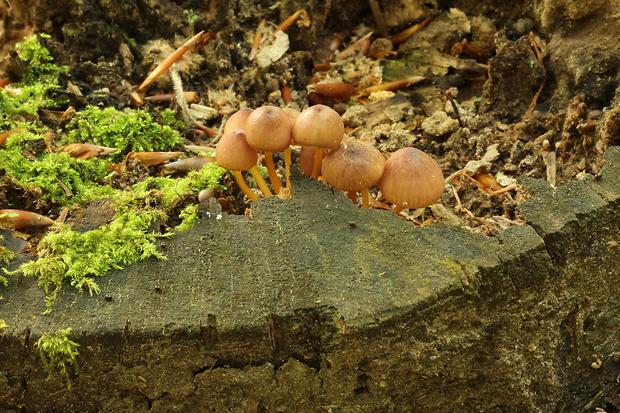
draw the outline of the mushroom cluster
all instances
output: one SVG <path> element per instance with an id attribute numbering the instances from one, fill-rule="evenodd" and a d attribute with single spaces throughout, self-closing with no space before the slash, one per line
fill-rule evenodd
<path id="1" fill-rule="evenodd" d="M 255 109 L 242 109 L 231 116 L 226 123 L 216 150 L 216 161 L 224 168 L 232 171 L 241 189 L 252 200 L 259 198 L 245 183 L 241 171 L 249 170 L 265 197 L 274 195 L 256 168 L 259 150 L 263 152 L 269 178 L 275 194 L 279 194 L 283 188 L 275 168 L 272 152 L 284 151 L 286 188 L 292 196 L 290 180 L 291 145 L 301 146 L 299 160 L 302 173 L 326 181 L 337 189 L 346 192 L 353 202 L 357 202 L 357 194 L 361 191 L 362 207 L 369 208 L 369 187 L 377 185 L 386 200 L 394 205 L 393 210 L 398 213 L 405 208 L 415 209 L 425 207 L 437 201 L 444 191 L 444 179 L 440 167 L 428 154 L 415 148 L 401 148 L 386 160 L 379 150 L 367 143 L 346 137 L 343 122 L 338 113 L 328 106 L 317 104 L 301 112 L 291 109 L 283 109 L 273 106 L 265 106 Z"/>

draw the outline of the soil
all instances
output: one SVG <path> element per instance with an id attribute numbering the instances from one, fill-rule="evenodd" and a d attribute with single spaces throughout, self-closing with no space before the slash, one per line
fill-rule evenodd
<path id="1" fill-rule="evenodd" d="M 427 152 L 438 162 L 446 179 L 446 189 L 439 202 L 424 211 L 409 211 L 405 216 L 418 226 L 436 220 L 491 236 L 498 236 L 509 227 L 524 224 L 516 205 L 531 196 L 516 181 L 523 176 L 546 179 L 553 187 L 601 174 L 606 148 L 620 143 L 620 29 L 617 0 L 576 3 L 571 1 L 490 2 L 398 1 L 368 2 L 379 4 L 382 15 L 363 2 L 304 2 L 296 0 L 275 3 L 258 0 L 157 2 L 109 0 L 76 4 L 72 0 L 58 1 L 51 9 L 45 1 L 0 1 L 0 76 L 19 81 L 24 71 L 15 58 L 11 46 L 29 35 L 45 32 L 52 38 L 40 40 L 52 53 L 57 64 L 69 66 L 69 72 L 61 77 L 59 90 L 51 91 L 70 100 L 68 106 L 47 109 L 63 112 L 71 105 L 77 112 L 89 105 L 110 106 L 128 111 L 138 106 L 134 92 L 159 62 L 200 30 L 212 30 L 217 38 L 186 53 L 179 65 L 184 90 L 197 92 L 200 104 L 212 109 L 196 125 L 189 123 L 181 130 L 185 144 L 217 147 L 216 140 L 203 132 L 204 127 L 220 130 L 228 117 L 241 108 L 271 105 L 301 109 L 315 103 L 327 103 L 342 115 L 348 136 L 371 143 L 387 156 L 403 147 L 414 146 Z M 52 211 L 50 217 L 57 219 L 62 206 L 45 204 L 34 195 L 13 186 L 8 178 L 1 177 L 0 207 Z M 241 193 L 230 176 L 226 178 L 227 189 L 215 192 L 223 211 L 233 214 L 251 214 L 251 202 Z M 294 13 L 305 8 L 311 22 L 309 26 L 293 24 L 285 30 L 288 46 L 272 40 L 277 26 Z M 366 95 L 360 92 L 369 87 L 414 76 L 424 76 L 423 81 L 395 90 Z M 313 94 L 317 84 L 341 82 L 353 87 L 359 95 Z M 170 76 L 164 75 L 145 90 L 146 97 L 173 92 Z M 400 43 L 391 42 L 392 36 L 430 17 L 428 25 Z M 130 172 L 136 180 L 161 173 L 159 167 L 144 168 L 138 165 Z M 58 119 L 42 111 L 36 120 L 51 130 L 58 130 Z M 94 203 L 88 213 L 99 218 L 110 215 L 106 202 Z M 26 229 L 33 250 L 45 229 Z M 256 58 L 249 57 L 257 31 L 264 34 Z M 143 107 L 171 107 L 181 115 L 182 109 L 173 101 L 147 104 Z M 369 34 L 369 49 L 346 51 Z M 82 209 L 69 212 L 68 221 L 84 220 Z M 377 208 L 382 208 L 380 191 L 371 190 Z M 493 185 L 484 179 L 488 174 L 497 182 Z M 169 227 L 179 222 L 172 216 Z"/>

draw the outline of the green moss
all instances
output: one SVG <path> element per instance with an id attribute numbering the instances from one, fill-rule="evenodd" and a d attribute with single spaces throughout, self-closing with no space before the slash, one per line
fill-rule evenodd
<path id="1" fill-rule="evenodd" d="M 35 342 L 34 346 L 38 351 L 43 363 L 44 368 L 47 373 L 47 380 L 51 381 L 55 374 L 60 375 L 61 379 L 66 380 L 67 388 L 71 388 L 70 376 L 78 373 L 79 368 L 77 361 L 79 344 L 69 339 L 72 329 L 68 328 L 66 329 L 57 331 L 52 335 L 45 333 Z"/>
<path id="2" fill-rule="evenodd" d="M 49 153 L 46 135 L 50 130 L 37 123 L 39 108 L 58 107 L 61 103 L 47 98 L 47 91 L 58 86 L 58 75 L 68 68 L 56 66 L 49 51 L 39 41 L 50 36 L 31 37 L 17 46 L 18 57 L 28 63 L 22 82 L 11 86 L 22 91 L 17 96 L 0 89 L 0 131 L 25 129 L 11 135 L 0 151 L 0 174 L 7 176 L 12 184 L 35 196 L 62 206 L 83 205 L 95 199 L 111 197 L 115 200 L 116 215 L 111 222 L 97 229 L 82 233 L 72 230 L 68 225 L 56 224 L 37 244 L 39 259 L 22 264 L 16 271 L 37 279 L 46 292 L 47 312 L 51 311 L 63 284 L 68 283 L 82 292 L 97 293 L 99 288 L 95 280 L 107 272 L 149 257 L 165 258 L 157 249 L 154 241 L 159 237 L 168 236 L 153 232 L 151 226 L 157 219 L 165 219 L 168 213 L 180 210 L 181 224 L 174 229 L 179 230 L 190 228 L 197 218 L 195 196 L 202 189 L 219 187 L 225 170 L 214 163 L 208 165 L 181 178 L 158 177 L 148 178 L 127 191 L 114 190 L 110 184 L 116 177 L 108 167 L 110 160 L 116 162 L 130 151 L 170 151 L 181 144 L 179 129 L 184 127 L 179 117 L 170 109 L 155 112 L 137 109 L 122 111 L 111 108 L 88 107 L 79 113 L 61 130 L 56 131 L 60 137 L 58 144 L 86 142 L 117 148 L 118 152 L 109 156 L 80 160 L 72 158 L 66 153 Z M 8 262 L 13 254 L 9 251 L 0 247 L 0 261 Z M 7 284 L 7 279 L 0 275 L 0 284 Z M 35 119 L 33 122 L 16 121 L 16 119 Z"/>
<path id="3" fill-rule="evenodd" d="M 220 184 L 222 177 L 227 171 L 214 162 L 206 164 L 202 169 L 189 172 L 184 178 L 152 177 L 145 180 L 135 185 L 134 189 L 139 192 L 143 193 L 153 188 L 157 189 L 163 193 L 163 197 L 161 201 L 162 205 L 167 208 L 173 208 L 183 199 L 186 192 L 190 191 L 196 194 L 203 189 L 208 188 L 223 188 Z"/>
<path id="4" fill-rule="evenodd" d="M 14 257 L 14 253 L 10 250 L 6 248 L 0 246 L 0 262 L 4 262 L 5 264 L 9 264 L 10 262 Z M 0 284 L 2 284 L 6 285 L 7 282 L 6 279 L 1 276 L 0 277 Z M 4 217 L 3 216 L 7 215 L 6 211 L 5 213 L 0 214 L 0 219 Z M 0 242 L 4 240 L 4 236 L 0 235 Z"/>
<path id="5" fill-rule="evenodd" d="M 176 231 L 182 231 L 190 229 L 195 223 L 198 218 L 197 211 L 197 205 L 192 204 L 185 207 L 179 214 L 179 216 L 182 220 L 181 224 L 177 225 L 175 228 Z"/>
<path id="6" fill-rule="evenodd" d="M 138 47 L 137 41 L 133 38 L 128 36 L 127 34 L 123 34 L 125 40 L 128 45 L 135 48 Z"/>
<path id="7" fill-rule="evenodd" d="M 106 179 L 111 176 L 107 161 L 102 158 L 95 158 L 84 160 L 72 158 L 66 152 L 54 153 L 45 152 L 34 160 L 31 156 L 25 156 L 25 150 L 30 146 L 36 146 L 37 142 L 45 139 L 43 135 L 27 131 L 12 134 L 5 145 L 4 150 L 0 151 L 0 169 L 4 170 L 4 174 L 10 176 L 13 182 L 29 192 L 38 194 L 42 197 L 62 205 L 69 205 L 84 202 L 109 196 L 115 191 L 110 187 L 104 184 Z"/>
<path id="8" fill-rule="evenodd" d="M 383 77 L 384 81 L 392 81 L 405 78 L 412 76 L 436 76 L 445 74 L 446 68 L 435 64 L 437 57 L 435 53 L 426 49 L 413 49 L 405 55 L 398 59 L 390 60 L 386 60 L 382 63 L 383 69 Z"/>
<path id="9" fill-rule="evenodd" d="M 185 177 L 176 179 L 163 177 L 149 178 L 135 185 L 133 191 L 116 191 L 106 186 L 93 186 L 89 194 L 86 184 L 78 179 L 67 179 L 68 175 L 61 175 L 66 166 L 67 174 L 78 171 L 82 162 L 93 161 L 95 158 L 77 163 L 71 158 L 62 155 L 63 163 L 42 173 L 33 173 L 31 169 L 18 176 L 29 177 L 27 183 L 48 188 L 53 187 L 53 177 L 60 175 L 67 183 L 81 182 L 84 186 L 72 185 L 83 201 L 89 197 L 98 198 L 107 191 L 114 191 L 116 215 L 111 222 L 97 229 L 82 233 L 73 230 L 68 226 L 62 224 L 42 238 L 38 246 L 39 260 L 25 263 L 16 271 L 39 279 L 39 285 L 45 289 L 48 312 L 52 310 L 63 283 L 67 281 L 80 291 L 99 293 L 99 288 L 95 280 L 111 269 L 119 269 L 126 265 L 151 257 L 166 259 L 156 248 L 154 241 L 163 235 L 150 231 L 151 224 L 158 219 L 165 219 L 168 212 L 182 205 L 190 191 L 196 195 L 201 189 L 218 187 L 226 171 L 215 163 L 209 164 L 199 170 L 188 173 Z M 177 230 L 189 229 L 197 218 L 195 205 L 184 206 L 181 216 L 183 222 Z M 18 137 L 13 143 L 22 142 Z M 42 179 L 47 179 L 42 185 Z"/>
<path id="10" fill-rule="evenodd" d="M 16 44 L 16 50 L 20 59 L 28 62 L 28 66 L 26 72 L 23 82 L 27 84 L 33 84 L 39 82 L 49 82 L 56 83 L 59 73 L 68 71 L 68 66 L 59 67 L 53 63 L 53 58 L 49 50 L 42 46 L 37 36 L 31 36 L 20 43 Z M 39 38 L 49 39 L 52 36 L 42 33 Z"/>
<path id="11" fill-rule="evenodd" d="M 8 119 L 12 115 L 25 113 L 35 115 L 40 108 L 45 107 L 57 107 L 61 102 L 51 99 L 46 96 L 47 90 L 51 88 L 49 84 L 37 83 L 32 85 L 22 86 L 19 95 L 14 95 L 0 88 L 0 120 Z"/>
<path id="12" fill-rule="evenodd" d="M 87 291 L 91 294 L 100 292 L 94 278 L 102 276 L 111 269 L 119 269 L 126 265 L 151 257 L 166 259 L 156 248 L 154 241 L 163 235 L 152 232 L 149 228 L 154 221 L 164 217 L 164 213 L 148 205 L 148 199 L 141 199 L 116 206 L 117 213 L 111 222 L 97 229 L 82 233 L 72 230 L 69 226 L 59 225 L 58 230 L 47 234 L 40 242 L 38 248 L 39 259 L 22 264 L 16 272 L 20 272 L 27 276 L 39 278 L 39 285 L 45 289 L 48 309 L 46 313 L 52 309 L 64 281 L 67 280 L 80 291 Z M 119 195 L 122 201 L 123 196 Z"/>
<path id="13" fill-rule="evenodd" d="M 14 257 L 14 253 L 10 250 L 1 246 L 0 247 L 0 262 L 2 262 L 5 264 L 9 264 L 9 263 Z M 7 278 L 0 274 L 0 284 L 7 286 L 8 282 Z M 0 242 L 4 239 L 2 235 L 0 235 Z M 3 214 L 0 214 L 0 218 L 1 218 Z M 2 296 L 0 296 L 0 300 L 2 300 Z"/>
<path id="14" fill-rule="evenodd" d="M 21 43 L 16 44 L 16 48 L 19 58 L 28 64 L 22 81 L 12 86 L 20 92 L 16 95 L 0 88 L 0 122 L 5 121 L 15 114 L 28 114 L 35 115 L 38 109 L 44 107 L 55 107 L 64 103 L 47 97 L 47 91 L 58 86 L 58 74 L 68 71 L 68 67 L 59 67 L 53 63 L 53 58 L 48 50 L 40 44 L 39 37 L 31 36 Z M 40 34 L 40 38 L 48 38 L 51 36 Z"/>
<path id="15" fill-rule="evenodd" d="M 158 123 L 152 114 L 144 110 L 137 109 L 126 112 L 109 107 L 103 109 L 91 106 L 76 115 L 67 125 L 68 132 L 60 141 L 65 144 L 87 142 L 119 149 L 119 151 L 109 156 L 110 159 L 121 159 L 128 151 L 167 151 L 181 144 L 179 132 L 167 124 Z M 176 119 L 171 110 L 165 110 L 161 112 L 162 119 Z"/>
<path id="16" fill-rule="evenodd" d="M 159 111 L 157 113 L 161 118 L 162 123 L 178 130 L 182 130 L 186 127 L 185 123 L 179 115 L 171 109 L 167 108 Z"/>

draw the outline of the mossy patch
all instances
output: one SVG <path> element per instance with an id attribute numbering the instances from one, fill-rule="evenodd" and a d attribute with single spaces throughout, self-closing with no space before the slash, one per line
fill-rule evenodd
<path id="1" fill-rule="evenodd" d="M 59 104 L 46 98 L 48 88 L 57 87 L 59 74 L 67 69 L 54 65 L 52 56 L 35 35 L 16 47 L 20 57 L 28 65 L 23 78 L 13 92 L 0 91 L 0 130 L 20 130 L 10 135 L 0 151 L 0 174 L 5 175 L 7 182 L 35 200 L 37 209 L 53 218 L 63 208 L 72 208 L 70 214 L 87 207 L 91 201 L 104 198 L 114 198 L 114 218 L 101 227 L 81 233 L 62 223 L 52 226 L 36 245 L 38 259 L 21 265 L 17 270 L 3 274 L 21 273 L 38 279 L 46 294 L 47 312 L 52 310 L 62 285 L 67 281 L 81 292 L 98 293 L 99 288 L 95 280 L 109 271 L 151 257 L 166 259 L 153 242 L 158 238 L 171 235 L 173 229 L 182 230 L 191 227 L 197 218 L 197 193 L 203 189 L 220 187 L 225 170 L 213 162 L 180 178 L 164 177 L 148 177 L 149 170 L 140 171 L 139 182 L 131 186 L 110 167 L 112 161 L 118 161 L 131 151 L 166 151 L 182 147 L 178 129 L 185 127 L 173 110 L 118 109 L 90 106 L 79 112 L 60 129 L 50 130 L 37 115 L 40 109 Z M 119 149 L 114 155 L 80 160 L 56 149 L 57 145 L 87 142 Z M 171 231 L 163 233 L 153 225 L 158 220 Z M 0 260 L 8 261 L 10 250 L 0 249 Z M 7 284 L 7 278 L 0 275 L 0 284 Z M 13 202 L 8 198 L 3 202 L 10 207 Z"/>
<path id="2" fill-rule="evenodd" d="M 67 134 L 60 139 L 62 144 L 88 142 L 103 146 L 116 148 L 120 151 L 110 155 L 110 159 L 118 160 L 131 151 L 139 152 L 148 151 L 168 151 L 181 144 L 179 132 L 167 124 L 157 122 L 153 114 L 145 110 L 139 109 L 134 109 L 130 111 L 120 111 L 111 107 L 102 108 L 91 106 L 78 113 L 66 126 Z M 168 108 L 158 113 L 162 121 L 167 120 L 172 123 L 175 114 Z"/>
<path id="3" fill-rule="evenodd" d="M 81 233 L 73 230 L 67 225 L 58 225 L 41 240 L 38 246 L 39 259 L 23 264 L 16 272 L 39 279 L 39 285 L 45 289 L 48 312 L 53 308 L 58 294 L 65 280 L 80 291 L 86 291 L 92 294 L 100 292 L 94 278 L 104 275 L 111 269 L 119 269 L 126 265 L 151 257 L 165 259 L 164 255 L 158 251 L 154 243 L 157 238 L 170 235 L 152 231 L 151 226 L 157 220 L 166 220 L 168 211 L 181 207 L 182 211 L 179 217 L 183 223 L 175 230 L 181 230 L 190 228 L 197 218 L 195 205 L 180 205 L 186 198 L 188 192 L 196 193 L 205 188 L 213 188 L 219 185 L 225 170 L 213 162 L 199 170 L 191 172 L 185 177 L 176 179 L 161 177 L 148 179 L 136 185 L 132 191 L 122 191 L 118 190 L 114 192 L 116 214 L 111 222 L 97 229 Z"/>
<path id="4" fill-rule="evenodd" d="M 14 253 L 10 250 L 7 248 L 0 246 L 0 263 L 8 264 L 13 258 L 14 257 Z M 0 284 L 4 285 L 5 287 L 8 283 L 8 280 L 1 273 L 0 276 Z M 0 235 L 0 243 L 4 239 L 2 235 Z M 0 296 L 0 300 L 2 300 L 2 296 Z M 0 219 L 1 217 L 2 213 L 1 215 L 0 213 Z"/>
<path id="5" fill-rule="evenodd" d="M 190 191 L 197 194 L 201 190 L 207 188 L 223 188 L 220 183 L 224 175 L 227 171 L 216 163 L 212 162 L 207 164 L 201 169 L 189 172 L 186 176 L 182 178 L 152 177 L 148 178 L 134 186 L 134 189 L 139 192 L 143 192 L 152 189 L 157 189 L 163 193 L 163 197 L 160 202 L 165 208 L 175 208 L 186 192 Z"/>
<path id="6" fill-rule="evenodd" d="M 54 60 L 49 50 L 40 43 L 39 38 L 50 39 L 50 35 L 43 33 L 38 36 L 33 36 L 26 38 L 23 42 L 16 44 L 16 50 L 20 59 L 29 63 L 23 79 L 23 83 L 28 84 L 34 84 L 38 82 L 48 82 L 56 83 L 59 73 L 68 71 L 68 67 L 64 66 L 60 67 L 53 63 Z"/>
<path id="7" fill-rule="evenodd" d="M 72 329 L 69 328 L 56 331 L 53 335 L 45 333 L 35 342 L 34 347 L 38 350 L 44 366 L 44 368 L 48 375 L 46 380 L 51 381 L 56 373 L 62 378 L 61 379 L 66 381 L 67 387 L 71 388 L 70 375 L 76 375 L 79 369 L 77 361 L 79 344 L 69 339 Z"/>
<path id="8" fill-rule="evenodd" d="M 58 66 L 53 63 L 53 58 L 48 50 L 40 43 L 39 38 L 47 38 L 51 36 L 44 34 L 37 36 L 31 36 L 21 43 L 16 44 L 16 48 L 19 58 L 27 64 L 24 75 L 21 81 L 13 85 L 10 90 L 0 88 L 0 127 L 5 126 L 13 116 L 26 114 L 35 115 L 41 107 L 56 107 L 66 102 L 53 99 L 47 96 L 47 91 L 58 86 L 58 75 L 62 72 L 67 72 L 69 68 Z"/>
<path id="9" fill-rule="evenodd" d="M 117 206 L 117 213 L 111 222 L 97 229 L 82 233 L 72 230 L 68 225 L 60 225 L 41 240 L 38 247 L 39 259 L 25 263 L 17 270 L 27 276 L 39 278 L 39 286 L 45 288 L 48 313 L 52 309 L 64 281 L 67 280 L 80 291 L 86 291 L 91 294 L 100 292 L 94 278 L 105 274 L 108 270 L 122 268 L 121 264 L 125 265 L 151 257 L 166 259 L 156 248 L 154 242 L 157 237 L 164 236 L 148 229 L 156 219 L 164 218 L 164 213 L 148 206 L 149 198 L 144 198 Z M 143 204 L 139 208 L 136 204 Z"/>
<path id="10" fill-rule="evenodd" d="M 84 160 L 72 158 L 67 152 L 53 153 L 44 151 L 38 157 L 34 156 L 39 146 L 45 148 L 45 135 L 26 131 L 11 134 L 0 154 L 0 167 L 13 183 L 21 187 L 27 192 L 31 192 L 62 206 L 67 206 L 109 196 L 113 193 L 113 189 L 106 185 L 106 178 L 111 178 L 111 170 L 106 166 L 110 163 L 101 158 L 95 158 Z"/>
<path id="11" fill-rule="evenodd" d="M 196 204 L 192 204 L 187 206 L 179 213 L 179 218 L 183 221 L 175 227 L 175 230 L 180 231 L 184 231 L 190 229 L 195 223 L 198 218 L 197 212 L 198 208 Z"/>

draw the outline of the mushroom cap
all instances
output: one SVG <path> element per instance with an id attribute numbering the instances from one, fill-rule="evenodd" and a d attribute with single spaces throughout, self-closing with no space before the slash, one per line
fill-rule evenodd
<path id="1" fill-rule="evenodd" d="M 442 171 L 434 159 L 424 152 L 415 148 L 402 148 L 393 153 L 386 162 L 382 178 L 379 182 L 379 186 L 385 199 L 395 205 L 413 209 L 425 207 L 434 203 L 441 197 L 445 186 Z"/>
<path id="2" fill-rule="evenodd" d="M 358 191 L 376 184 L 380 179 L 383 173 L 384 167 L 386 162 L 385 158 L 378 149 L 371 145 L 358 140 L 344 140 L 338 148 L 325 156 L 322 163 L 321 172 L 324 179 L 338 189 L 344 191 Z"/>
<path id="3" fill-rule="evenodd" d="M 231 171 L 241 171 L 249 169 L 257 163 L 258 156 L 257 151 L 247 144 L 245 133 L 243 130 L 233 130 L 223 134 L 218 143 L 216 150 L 216 162 L 222 167 Z"/>
<path id="4" fill-rule="evenodd" d="M 231 115 L 226 122 L 224 126 L 223 133 L 225 133 L 234 130 L 246 130 L 246 125 L 247 119 L 254 109 L 248 108 L 243 108 Z"/>
<path id="5" fill-rule="evenodd" d="M 292 125 L 291 117 L 281 108 L 273 106 L 263 106 L 256 109 L 248 116 L 245 127 L 247 141 L 250 146 L 257 150 L 267 151 L 271 152 L 282 151 L 290 146 Z"/>
<path id="6" fill-rule="evenodd" d="M 295 120 L 292 130 L 293 140 L 297 145 L 314 147 L 318 148 L 334 150 L 338 148 L 344 137 L 344 124 L 339 114 L 334 110 L 327 106 L 319 104 L 310 107 L 302 111 Z"/>

